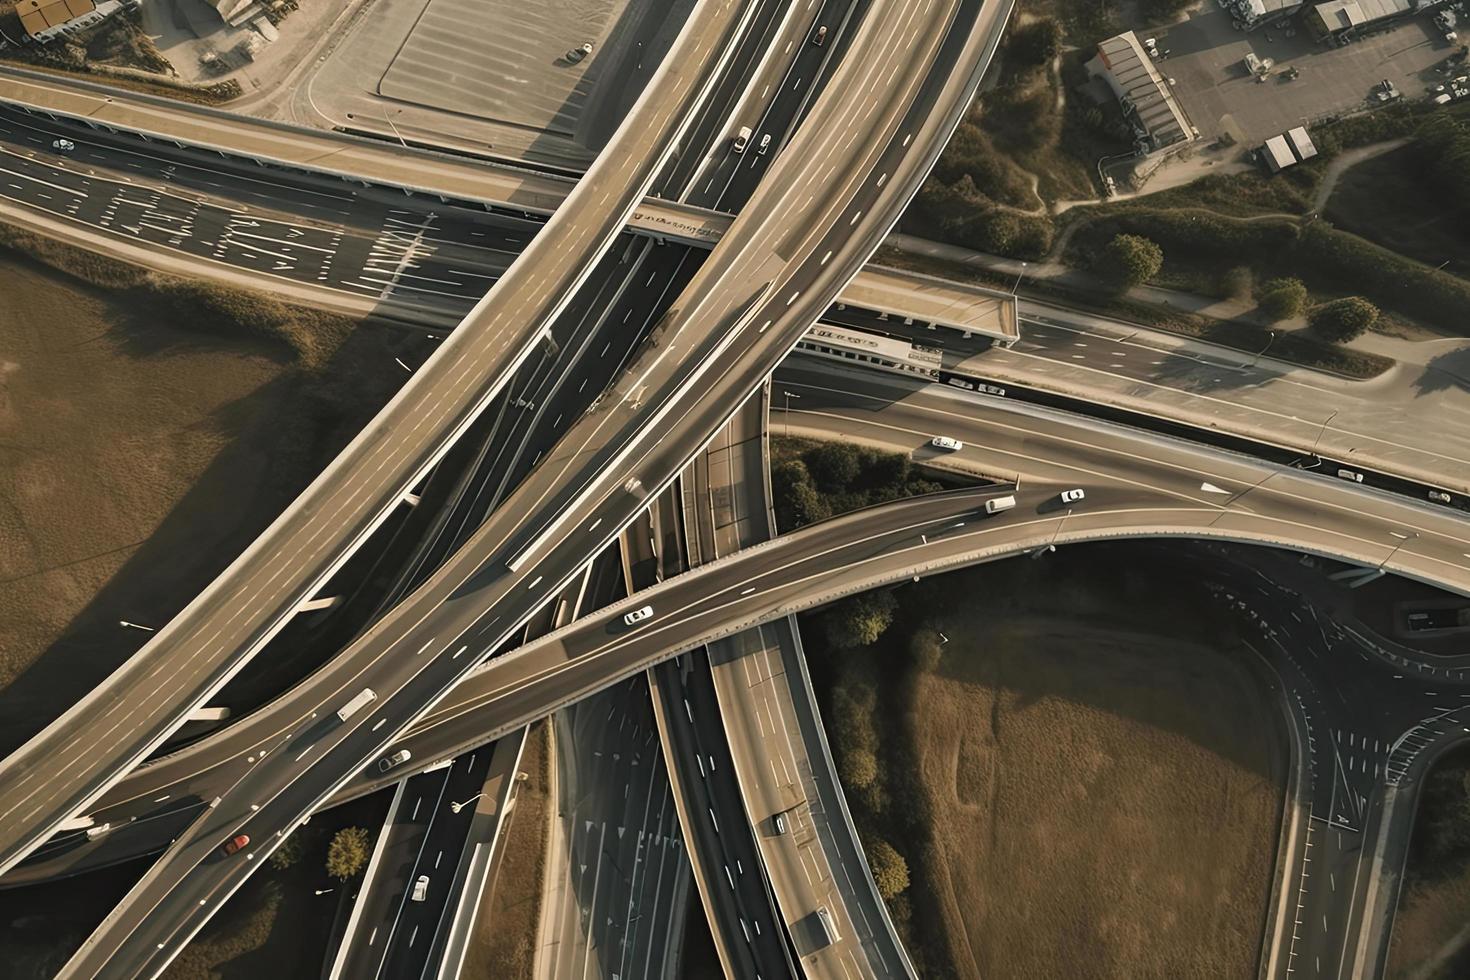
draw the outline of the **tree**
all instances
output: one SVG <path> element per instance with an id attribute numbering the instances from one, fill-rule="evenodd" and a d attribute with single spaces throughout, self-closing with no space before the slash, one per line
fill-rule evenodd
<path id="1" fill-rule="evenodd" d="M 916 667 L 922 672 L 932 672 L 939 666 L 942 655 L 942 642 L 937 630 L 925 627 L 915 631 L 909 639 L 909 652 Z"/>
<path id="2" fill-rule="evenodd" d="M 1120 292 L 1124 292 L 1146 281 L 1157 274 L 1162 265 L 1163 253 L 1158 245 L 1146 237 L 1128 234 L 1118 234 L 1099 253 L 1094 262 L 1094 271 Z"/>
<path id="3" fill-rule="evenodd" d="M 296 864 L 304 855 L 310 843 L 308 828 L 303 826 L 298 828 L 284 839 L 281 845 L 272 853 L 269 860 L 272 866 L 278 870 L 285 870 Z"/>
<path id="4" fill-rule="evenodd" d="M 340 829 L 333 837 L 329 846 L 326 866 L 329 875 L 340 880 L 347 880 L 360 872 L 367 862 L 369 855 L 369 831 L 358 826 Z"/>
<path id="5" fill-rule="evenodd" d="M 873 841 L 865 850 L 872 876 L 880 894 L 887 901 L 907 890 L 910 880 L 906 860 L 893 846 L 883 839 L 879 838 Z"/>
<path id="6" fill-rule="evenodd" d="M 1362 335 L 1376 323 L 1380 314 L 1376 306 L 1362 297 L 1349 296 L 1314 307 L 1308 315 L 1308 322 L 1312 329 L 1328 339 L 1343 343 L 1348 342 Z"/>
<path id="7" fill-rule="evenodd" d="M 806 468 L 819 489 L 830 493 L 845 490 L 857 479 L 861 468 L 860 452 L 856 446 L 843 442 L 824 442 L 805 455 Z"/>
<path id="8" fill-rule="evenodd" d="M 819 493 L 805 464 L 799 460 L 788 460 L 773 467 L 771 476 L 773 495 L 776 505 L 778 526 L 785 530 L 789 530 L 822 520 L 830 515 L 830 509 Z"/>
<path id="9" fill-rule="evenodd" d="M 839 649 L 849 649 L 869 645 L 875 642 L 891 624 L 897 603 L 893 596 L 886 591 L 859 595 L 840 601 L 825 617 L 827 637 L 832 646 Z"/>
<path id="10" fill-rule="evenodd" d="M 875 755 L 867 749 L 852 749 L 843 753 L 840 758 L 839 775 L 843 784 L 851 789 L 862 789 L 872 784 L 877 777 L 877 763 Z"/>
<path id="11" fill-rule="evenodd" d="M 1052 61 L 1062 50 L 1062 28 L 1054 18 L 1045 17 L 1014 28 L 1007 39 L 1009 54 L 1014 64 L 1020 66 L 1042 66 Z"/>
<path id="12" fill-rule="evenodd" d="M 1305 285 L 1298 279 L 1290 277 L 1272 279 L 1263 284 L 1259 302 L 1260 310 L 1274 321 L 1278 321 L 1298 316 L 1305 310 L 1308 294 Z"/>

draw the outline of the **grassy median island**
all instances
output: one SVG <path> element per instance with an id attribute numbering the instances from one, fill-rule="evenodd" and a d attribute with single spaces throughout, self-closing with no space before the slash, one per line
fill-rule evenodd
<path id="1" fill-rule="evenodd" d="M 0 750 L 8 752 L 92 688 L 139 646 L 145 634 L 119 627 L 119 619 L 158 627 L 182 607 L 258 535 L 408 377 L 392 360 L 408 341 L 402 330 L 289 307 L 263 295 L 164 277 L 1 227 L 0 246 L 0 559 Z"/>
<path id="2" fill-rule="evenodd" d="M 1393 930 L 1386 977 L 1425 980 L 1452 980 L 1470 975 L 1470 747 L 1449 752 L 1434 765 L 1423 786 L 1401 895 Z"/>
<path id="3" fill-rule="evenodd" d="M 1012 559 L 925 580 L 804 616 L 803 629 L 836 759 L 870 863 L 922 975 L 932 978 L 1037 977 L 1252 976 L 1258 963 L 1274 871 L 1287 753 L 1281 716 L 1252 656 L 1209 603 L 1185 559 L 1145 545 L 1099 545 L 1065 548 L 1040 560 Z"/>
<path id="4" fill-rule="evenodd" d="M 548 723 L 544 721 L 532 725 L 518 771 L 527 773 L 527 780 L 516 789 L 513 806 L 506 818 L 503 854 L 482 894 L 462 972 L 464 977 L 494 977 L 498 980 L 528 980 L 532 978 L 546 871 L 549 822 L 555 801 L 551 799 L 551 749 Z"/>

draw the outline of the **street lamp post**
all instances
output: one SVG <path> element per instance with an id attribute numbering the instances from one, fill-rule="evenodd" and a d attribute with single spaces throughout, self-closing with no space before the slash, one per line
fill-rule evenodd
<path id="1" fill-rule="evenodd" d="M 783 410 L 783 426 L 785 430 L 785 434 L 789 436 L 789 421 L 790 401 L 793 397 L 799 400 L 802 396 L 783 389 L 783 396 L 785 400 Z"/>
<path id="2" fill-rule="evenodd" d="M 152 633 L 156 632 L 156 628 L 151 627 L 120 619 L 119 623 L 122 628 L 131 628 Z"/>
<path id="3" fill-rule="evenodd" d="M 455 814 L 461 813 L 462 809 L 482 797 L 485 793 L 481 792 L 462 802 L 450 802 L 451 811 Z"/>
<path id="4" fill-rule="evenodd" d="M 1392 549 L 1379 564 L 1377 568 L 1378 573 L 1382 574 L 1385 570 L 1386 565 L 1402 547 L 1410 541 L 1418 537 L 1418 532 L 1412 532 L 1407 534 L 1403 534 L 1398 532 L 1390 532 L 1395 538 L 1399 539 Z"/>
<path id="5" fill-rule="evenodd" d="M 395 136 L 404 148 L 408 150 L 408 145 L 397 128 L 387 110 L 385 106 L 383 112 L 384 118 L 392 130 Z M 395 110 L 400 112 L 402 110 Z"/>
<path id="6" fill-rule="evenodd" d="M 1013 298 L 1017 296 L 1018 290 L 1025 273 L 1028 267 L 1028 263 L 1022 260 L 1020 270 L 1012 290 Z"/>
<path id="7" fill-rule="evenodd" d="M 1268 333 L 1268 340 L 1264 347 L 1254 356 L 1252 363 L 1252 368 L 1257 364 L 1262 356 L 1267 352 L 1277 336 L 1277 332 L 1271 329 Z"/>

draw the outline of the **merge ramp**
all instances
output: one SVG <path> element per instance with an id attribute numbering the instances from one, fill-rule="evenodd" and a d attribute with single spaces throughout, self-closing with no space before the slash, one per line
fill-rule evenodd
<path id="1" fill-rule="evenodd" d="M 750 2 L 703 0 L 695 9 L 658 71 L 581 183 L 569 193 L 546 226 L 402 390 L 288 509 L 229 568 L 101 686 L 0 764 L 0 872 L 10 867 L 70 816 L 89 804 L 162 742 L 201 704 L 231 678 L 379 525 L 509 380 L 624 226 L 692 120 L 751 12 Z"/>
<path id="2" fill-rule="evenodd" d="M 857 33 L 870 49 L 863 58 L 857 41 L 788 148 L 655 336 L 614 393 L 586 414 L 505 504 L 441 572 L 324 670 L 330 678 L 349 671 L 381 693 L 381 703 L 360 721 L 311 734 L 309 763 L 280 752 L 255 765 L 226 795 L 213 821 L 190 828 L 86 943 L 63 975 L 84 975 L 102 962 L 120 961 L 147 972 L 160 970 L 258 864 L 208 862 L 220 820 L 259 834 L 258 860 L 270 852 L 276 832 L 299 822 L 472 668 L 483 643 L 493 650 L 602 547 L 674 476 L 735 407 L 799 338 L 878 245 L 933 163 L 967 105 L 1010 12 L 1010 5 L 985 6 L 978 0 L 877 5 Z M 459 658 L 459 648 L 419 657 L 388 656 L 391 649 L 418 649 L 408 637 L 429 638 L 425 652 L 441 637 L 478 654 Z M 792 210 L 794 196 L 807 193 L 824 198 L 817 208 Z M 753 298 L 747 284 L 762 277 L 767 283 Z M 841 166 L 844 175 L 835 182 L 823 168 Z M 748 316 L 753 330 L 740 336 Z"/>

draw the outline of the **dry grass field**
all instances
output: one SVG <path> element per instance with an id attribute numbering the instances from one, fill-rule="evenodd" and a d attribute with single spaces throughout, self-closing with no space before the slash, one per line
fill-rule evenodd
<path id="1" fill-rule="evenodd" d="M 1254 976 L 1260 953 L 1277 847 L 1287 752 L 1278 706 L 1223 617 L 1211 610 L 1186 565 L 1174 568 L 1166 553 L 1119 545 L 1069 548 L 1038 561 L 1012 559 L 898 588 L 896 621 L 873 647 L 819 652 L 813 672 L 830 687 L 824 714 L 845 781 L 853 770 L 848 748 L 874 745 L 879 771 L 871 784 L 846 787 L 866 847 L 886 839 L 907 859 L 911 883 L 889 906 L 927 978 L 1217 978 Z M 916 641 L 932 629 L 949 638 L 925 656 Z M 825 647 L 822 628 L 802 629 L 810 648 Z"/>
<path id="2" fill-rule="evenodd" d="M 1431 882 L 1413 882 L 1405 888 L 1394 922 L 1389 963 L 1384 975 L 1391 980 L 1454 980 L 1465 977 L 1470 969 L 1470 867 Z"/>
<path id="3" fill-rule="evenodd" d="M 1022 616 L 957 621 L 940 670 L 917 679 L 911 720 L 918 772 L 933 820 L 932 898 L 946 925 L 958 977 L 1244 977 L 1254 974 L 1274 860 L 1280 789 L 1268 775 L 1279 748 L 1258 686 L 1231 658 L 1205 646 L 1057 617 Z"/>
<path id="4" fill-rule="evenodd" d="M 550 763 L 549 728 L 543 721 L 532 728 L 522 758 L 521 769 L 529 778 L 518 788 L 509 826 L 505 830 L 505 852 L 492 884 L 483 895 L 462 973 L 466 977 L 493 977 L 499 980 L 528 980 L 531 976 L 540 912 L 548 830 Z"/>
<path id="5" fill-rule="evenodd" d="M 119 627 L 119 619 L 155 626 L 167 620 L 256 536 L 404 379 L 391 357 L 402 333 L 369 327 L 343 331 L 333 355 L 306 369 L 284 344 L 211 332 L 179 303 L 150 302 L 140 290 L 111 291 L 82 283 L 0 249 L 0 534 L 0 752 L 9 751 L 88 690 L 141 644 L 147 634 Z"/>

